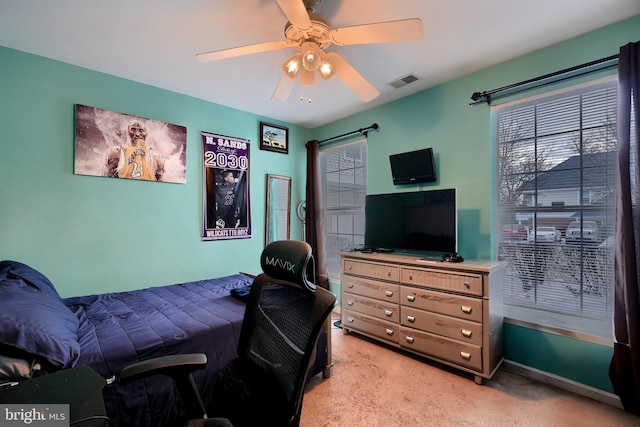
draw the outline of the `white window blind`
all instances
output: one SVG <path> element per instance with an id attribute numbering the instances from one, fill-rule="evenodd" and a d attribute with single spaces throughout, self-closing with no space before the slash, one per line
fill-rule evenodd
<path id="1" fill-rule="evenodd" d="M 582 324 L 582 332 L 610 335 L 610 321 L 612 311 L 614 206 L 616 152 L 616 117 L 617 85 L 615 79 L 577 87 L 570 90 L 496 107 L 494 117 L 497 128 L 498 186 L 498 257 L 508 262 L 505 278 L 504 301 L 506 305 L 535 311 L 539 320 L 548 325 L 571 329 Z"/>
<path id="2" fill-rule="evenodd" d="M 325 232 L 327 267 L 330 281 L 339 281 L 340 273 L 340 251 L 351 246 L 364 244 L 364 208 L 366 192 L 366 138 L 358 141 L 342 145 L 335 145 L 320 149 L 320 162 L 322 181 L 323 205 Z"/>

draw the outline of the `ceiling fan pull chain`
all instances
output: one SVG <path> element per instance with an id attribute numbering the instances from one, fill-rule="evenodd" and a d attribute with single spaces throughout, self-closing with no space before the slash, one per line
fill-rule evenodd
<path id="1" fill-rule="evenodd" d="M 305 85 L 301 84 L 300 85 L 300 98 L 299 98 L 301 102 L 304 101 L 305 97 L 304 90 Z M 309 94 L 307 101 L 309 103 L 313 102 L 312 101 L 311 94 L 311 86 L 308 86 Z"/>

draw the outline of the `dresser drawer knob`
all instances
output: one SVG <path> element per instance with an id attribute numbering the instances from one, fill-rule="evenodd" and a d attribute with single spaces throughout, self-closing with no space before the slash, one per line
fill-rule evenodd
<path id="1" fill-rule="evenodd" d="M 414 338 L 409 336 L 406 336 L 405 338 L 406 342 L 412 344 L 414 342 Z"/>
<path id="2" fill-rule="evenodd" d="M 354 284 L 349 282 L 348 284 L 347 282 L 347 287 L 349 288 L 353 288 L 354 286 Z"/>
<path id="3" fill-rule="evenodd" d="M 393 292 L 388 290 L 385 291 L 385 296 L 390 297 L 394 296 L 393 295 Z"/>
<path id="4" fill-rule="evenodd" d="M 354 266 L 350 265 L 349 264 L 348 270 L 351 271 L 352 271 L 352 267 Z"/>
<path id="5" fill-rule="evenodd" d="M 461 311 L 466 314 L 471 314 L 472 312 L 472 307 L 466 306 L 462 305 L 464 306 L 461 306 Z"/>
<path id="6" fill-rule="evenodd" d="M 413 280 L 413 275 L 411 274 L 409 274 L 409 280 Z"/>
<path id="7" fill-rule="evenodd" d="M 352 306 L 353 306 L 354 303 L 353 300 L 347 300 L 347 305 Z"/>
<path id="8" fill-rule="evenodd" d="M 460 354 L 461 358 L 468 361 L 471 360 L 471 354 L 466 352 L 460 352 Z"/>
<path id="9" fill-rule="evenodd" d="M 415 319 L 416 320 L 414 316 L 408 315 L 407 317 L 407 321 L 411 323 L 415 323 Z"/>
<path id="10" fill-rule="evenodd" d="M 467 338 L 471 338 L 472 336 L 472 331 L 470 330 L 462 329 L 461 332 L 463 336 Z"/>
<path id="11" fill-rule="evenodd" d="M 388 271 L 387 274 L 388 277 L 392 276 L 391 275 L 391 271 Z"/>
<path id="12" fill-rule="evenodd" d="M 411 302 L 414 302 L 415 300 L 415 295 L 407 295 L 407 300 Z"/>
<path id="13" fill-rule="evenodd" d="M 468 281 L 467 283 L 465 280 L 464 285 L 466 289 L 470 289 L 470 285 Z"/>
<path id="14" fill-rule="evenodd" d="M 393 312 L 390 310 L 387 309 L 385 310 L 384 311 L 385 316 L 390 317 L 393 315 Z"/>
<path id="15" fill-rule="evenodd" d="M 355 322 L 354 321 L 354 318 L 352 317 L 347 317 L 347 321 L 351 323 Z"/>
<path id="16" fill-rule="evenodd" d="M 386 334 L 391 336 L 392 334 L 393 336 L 394 331 L 391 329 L 387 328 L 385 332 L 386 332 Z"/>

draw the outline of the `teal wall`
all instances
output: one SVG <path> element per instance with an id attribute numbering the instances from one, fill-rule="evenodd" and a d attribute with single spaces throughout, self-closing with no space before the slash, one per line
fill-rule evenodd
<path id="1" fill-rule="evenodd" d="M 613 393 L 613 389 L 608 375 L 608 371 L 613 351 L 612 347 L 587 342 L 577 339 L 539 331 L 511 324 L 504 324 L 504 355 L 506 359 L 569 379 L 602 390 Z"/>
<path id="2" fill-rule="evenodd" d="M 259 151 L 254 143 L 251 149 L 251 211 L 253 238 L 234 241 L 204 242 L 200 241 L 202 209 L 202 151 L 199 132 L 208 131 L 257 141 L 259 121 L 266 118 L 178 94 L 0 47 L 0 259 L 14 259 L 33 265 L 51 278 L 63 296 L 133 289 L 232 274 L 240 270 L 258 270 L 258 255 L 264 244 L 265 178 L 266 172 L 293 177 L 293 208 L 304 196 L 304 142 L 312 138 L 323 139 L 377 123 L 381 130 L 369 133 L 368 152 L 368 184 L 370 193 L 457 187 L 459 214 L 459 252 L 466 258 L 492 258 L 494 254 L 492 237 L 493 217 L 493 149 L 491 143 L 490 109 L 485 105 L 469 106 L 472 92 L 488 90 L 617 53 L 621 45 L 640 39 L 640 16 L 619 23 L 472 74 L 393 102 L 312 130 L 281 123 L 290 128 L 290 155 Z M 142 182 L 73 175 L 73 104 L 83 104 L 187 126 L 187 184 L 174 184 Z M 610 348 L 510 325 L 505 325 L 505 355 L 514 361 L 610 392 L 606 371 L 612 352 Z M 388 164 L 388 154 L 432 146 L 436 154 L 438 181 L 430 185 L 393 187 Z M 300 223 L 292 218 L 292 238 L 301 238 Z"/>
<path id="3" fill-rule="evenodd" d="M 630 19 L 469 75 L 351 117 L 314 129 L 314 137 L 321 139 L 367 126 L 374 122 L 380 125 L 379 132 L 369 132 L 368 145 L 368 193 L 378 193 L 454 187 L 458 189 L 459 219 L 458 251 L 466 258 L 493 258 L 495 243 L 492 239 L 494 188 L 494 149 L 491 138 L 491 109 L 485 104 L 470 106 L 470 97 L 473 92 L 493 89 L 619 53 L 620 46 L 640 39 L 640 15 Z M 612 393 L 607 371 L 613 348 L 506 324 L 505 331 L 505 355 L 510 360 Z M 439 180 L 432 184 L 393 187 L 388 162 L 389 154 L 433 146 Z"/>
<path id="4" fill-rule="evenodd" d="M 145 85 L 0 47 L 0 259 L 18 260 L 33 266 L 47 275 L 64 297 L 111 291 L 127 290 L 221 276 L 243 271 L 259 271 L 259 253 L 264 245 L 265 184 L 267 173 L 291 176 L 293 185 L 292 208 L 304 196 L 304 143 L 311 137 L 308 129 L 283 124 L 290 127 L 290 151 L 288 155 L 258 150 L 259 120 L 275 121 L 266 118 Z M 186 184 L 143 182 L 77 175 L 73 175 L 74 103 L 82 104 L 187 126 L 187 171 Z M 202 130 L 251 140 L 250 163 L 250 179 L 252 234 L 250 239 L 201 242 L 203 151 L 200 137 Z M 301 238 L 301 223 L 296 218 L 292 222 L 292 237 Z"/>

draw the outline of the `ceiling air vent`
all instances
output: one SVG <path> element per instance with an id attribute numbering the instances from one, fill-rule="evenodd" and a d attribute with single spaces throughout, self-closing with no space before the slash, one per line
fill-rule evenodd
<path id="1" fill-rule="evenodd" d="M 419 80 L 415 75 L 411 74 L 408 75 L 388 83 L 391 86 L 397 89 L 411 83 L 416 81 Z"/>

